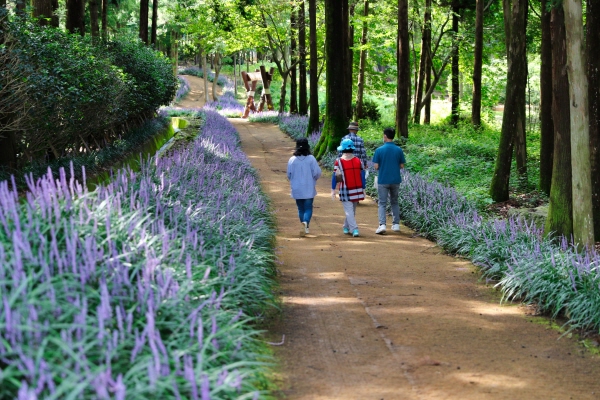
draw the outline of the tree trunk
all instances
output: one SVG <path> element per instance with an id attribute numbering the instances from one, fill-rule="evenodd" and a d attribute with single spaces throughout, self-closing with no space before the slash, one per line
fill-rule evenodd
<path id="1" fill-rule="evenodd" d="M 592 186 L 592 201 L 594 220 L 594 229 L 596 240 L 600 240 L 600 52 L 596 51 L 600 43 L 600 0 L 587 0 L 587 10 L 586 14 L 587 28 L 587 43 L 588 73 L 589 119 L 590 151 Z"/>
<path id="2" fill-rule="evenodd" d="M 481 125 L 481 112 L 482 90 L 481 82 L 482 80 L 482 68 L 483 46 L 484 5 L 484 0 L 476 0 L 476 11 L 475 34 L 474 62 L 473 75 L 472 108 L 472 113 L 471 118 L 473 126 L 478 127 Z"/>
<path id="3" fill-rule="evenodd" d="M 363 16 L 366 18 L 363 21 L 361 41 L 361 46 L 359 62 L 359 70 L 357 87 L 356 108 L 356 116 L 357 120 L 363 119 L 363 100 L 365 80 L 366 59 L 367 53 L 365 47 L 367 43 L 368 33 L 368 24 L 366 20 L 369 14 L 369 0 L 364 0 Z"/>
<path id="4" fill-rule="evenodd" d="M 52 0 L 32 0 L 33 13 L 33 17 L 40 18 L 38 22 L 40 26 L 51 25 L 51 20 L 53 16 Z"/>
<path id="5" fill-rule="evenodd" d="M 567 62 L 566 55 L 566 40 L 564 24 L 564 13 L 562 7 L 554 7 L 551 13 L 552 92 L 552 106 L 554 133 L 554 139 L 553 168 L 548 215 L 545 226 L 545 234 L 551 233 L 571 237 L 573 230 L 572 207 L 571 146 L 570 135 L 571 137 L 569 95 L 569 82 L 566 69 Z"/>
<path id="6" fill-rule="evenodd" d="M 170 40 L 171 44 L 171 60 L 173 69 L 173 73 L 175 77 L 177 77 L 178 69 L 178 32 L 171 30 Z"/>
<path id="7" fill-rule="evenodd" d="M 431 37 L 431 0 L 426 0 L 425 7 L 425 12 L 423 22 L 421 49 L 418 77 L 416 83 L 414 114 L 413 119 L 415 124 L 420 124 L 423 95 L 423 91 L 425 87 L 426 74 L 428 61 L 428 58 L 432 56 L 430 55 Z"/>
<path id="8" fill-rule="evenodd" d="M 102 24 L 102 38 L 106 40 L 108 37 L 108 24 L 107 20 L 108 8 L 108 0 L 102 0 L 102 18 L 101 16 Z"/>
<path id="9" fill-rule="evenodd" d="M 551 31 L 551 13 L 547 9 L 548 0 L 542 0 L 541 7 L 541 55 L 540 84 L 540 123 L 541 127 L 540 142 L 540 178 L 539 187 L 542 192 L 549 195 L 551 189 L 554 145 L 554 131 L 552 111 L 552 54 Z"/>
<path id="10" fill-rule="evenodd" d="M 210 101 L 209 98 L 209 88 L 207 76 L 208 72 L 207 71 L 207 55 L 205 51 L 202 51 L 202 69 L 203 73 L 204 89 L 204 95 L 205 103 L 207 103 Z"/>
<path id="11" fill-rule="evenodd" d="M 310 88 L 309 107 L 310 111 L 307 135 L 319 130 L 319 116 L 318 87 L 318 57 L 317 42 L 316 19 L 316 0 L 309 0 L 309 26 L 310 66 Z"/>
<path id="12" fill-rule="evenodd" d="M 55 13 L 57 12 L 59 8 L 59 4 L 58 0 L 51 0 L 52 15 L 50 23 L 51 26 L 58 28 L 59 26 L 59 18 L 57 14 Z M 84 9 L 85 7 L 85 0 L 84 2 Z"/>
<path id="13" fill-rule="evenodd" d="M 3 129 L 9 124 L 10 117 L 3 113 L 0 117 L 0 167 L 6 168 L 10 171 L 15 170 L 17 161 L 16 154 L 16 137 L 14 132 L 7 132 Z M 6 23 L 7 19 L 6 10 L 6 0 L 2 0 L 0 3 L 0 8 L 3 8 L 3 13 L 0 17 L 0 46 L 3 46 L 5 41 L 4 33 L 6 30 Z"/>
<path id="14" fill-rule="evenodd" d="M 305 2 L 301 1 L 299 6 L 298 23 L 298 47 L 300 60 L 299 63 L 299 115 L 307 115 L 308 111 L 307 84 L 306 80 L 307 76 L 306 61 L 306 25 Z"/>
<path id="15" fill-rule="evenodd" d="M 23 15 L 25 11 L 27 4 L 26 5 L 26 0 L 16 0 L 16 4 L 15 6 L 17 14 L 19 14 Z M 2 1 L 5 5 L 3 6 L 6 7 L 6 0 L 2 0 Z"/>
<path id="16" fill-rule="evenodd" d="M 151 36 L 150 43 L 155 47 L 156 47 L 157 35 L 157 30 L 158 8 L 158 0 L 153 0 L 152 6 L 151 31 Z"/>
<path id="17" fill-rule="evenodd" d="M 215 53 L 213 60 L 214 69 L 215 73 L 214 78 L 212 84 L 212 97 L 213 101 L 218 101 L 217 92 L 217 82 L 222 64 L 221 63 L 221 57 L 219 53 Z M 208 76 L 206 73 L 205 78 Z"/>
<path id="18" fill-rule="evenodd" d="M 429 56 L 426 61 L 425 74 L 426 78 L 425 83 L 425 91 L 428 92 L 430 91 L 432 83 L 431 79 L 432 69 L 432 62 Z M 431 96 L 424 100 L 425 111 L 424 120 L 424 124 L 430 124 L 431 118 Z M 431 41 L 427 50 L 430 55 L 431 53 Z"/>
<path id="19" fill-rule="evenodd" d="M 233 55 L 233 72 L 234 92 L 234 97 L 237 98 L 238 92 L 238 84 L 237 86 L 238 80 L 237 81 L 238 76 L 238 71 L 239 67 L 237 66 L 239 61 L 239 57 L 237 53 Z"/>
<path id="20" fill-rule="evenodd" d="M 339 144 L 341 139 L 345 135 L 348 122 L 346 96 L 347 83 L 345 80 L 347 76 L 347 46 L 340 46 L 340 38 L 345 42 L 343 38 L 349 33 L 343 23 L 348 20 L 344 16 L 344 10 L 347 10 L 348 0 L 325 0 L 325 26 L 326 32 L 325 41 L 326 63 L 326 106 L 325 121 L 321 137 L 315 149 L 316 156 L 320 158 L 328 152 L 335 150 Z"/>
<path id="21" fill-rule="evenodd" d="M 292 9 L 290 22 L 291 26 L 290 45 L 290 65 L 292 65 L 290 72 L 290 113 L 294 114 L 298 114 L 297 93 L 297 68 L 295 63 L 297 59 L 297 44 L 296 40 L 297 28 L 297 7 L 292 5 Z"/>
<path id="22" fill-rule="evenodd" d="M 453 53 L 451 67 L 451 88 L 452 92 L 451 99 L 451 124 L 455 126 L 458 125 L 460 109 L 460 98 L 459 75 L 459 51 L 454 51 Z M 458 41 L 460 10 L 460 6 L 457 0 L 454 0 L 452 7 L 453 14 L 452 21 L 453 41 Z"/>
<path id="23" fill-rule="evenodd" d="M 278 112 L 281 114 L 285 112 L 285 108 L 286 90 L 287 81 L 288 77 L 288 73 L 283 73 L 282 75 L 281 73 L 282 81 L 282 85 L 280 91 L 280 97 L 279 108 Z"/>
<path id="24" fill-rule="evenodd" d="M 408 118 L 410 111 L 410 66 L 409 61 L 410 57 L 408 23 L 408 0 L 398 0 L 398 24 L 397 47 L 397 96 L 396 100 L 397 104 L 396 113 L 396 131 L 399 137 L 408 138 Z"/>
<path id="25" fill-rule="evenodd" d="M 347 84 L 346 89 L 347 118 L 352 120 L 353 111 L 352 107 L 353 91 L 353 71 L 354 53 L 353 49 L 354 45 L 354 28 L 350 21 L 354 15 L 355 5 L 355 0 L 352 0 L 352 4 L 349 6 L 348 11 L 345 15 L 346 20 L 345 25 L 347 28 L 347 35 L 346 76 L 346 80 Z"/>
<path id="26" fill-rule="evenodd" d="M 100 36 L 100 32 L 98 19 L 99 13 L 98 0 L 89 0 L 90 22 L 91 31 L 91 35 L 93 38 L 97 38 Z"/>
<path id="27" fill-rule="evenodd" d="M 576 245 L 592 248 L 594 244 L 594 226 L 592 202 L 590 147 L 588 101 L 588 80 L 586 74 L 584 33 L 583 32 L 582 3 L 577 0 L 563 0 L 563 7 L 565 14 L 565 21 L 567 60 L 569 80 L 569 86 L 571 133 L 571 152 L 573 203 L 573 235 Z"/>
<path id="28" fill-rule="evenodd" d="M 139 38 L 146 44 L 148 44 L 148 24 L 149 0 L 140 0 L 139 24 Z"/>
<path id="29" fill-rule="evenodd" d="M 66 22 L 66 26 L 67 30 L 71 33 L 78 33 L 82 36 L 86 35 L 85 34 L 85 0 L 67 0 L 66 5 L 67 9 Z"/>
<path id="30" fill-rule="evenodd" d="M 497 202 L 509 200 L 509 184 L 512 156 L 515 140 L 519 135 L 524 136 L 524 132 L 525 116 L 525 99 L 527 76 L 526 44 L 522 39 L 525 35 L 527 8 L 527 0 L 513 0 L 512 4 L 505 5 L 505 25 L 508 45 L 507 52 L 508 70 L 507 74 L 506 97 L 498 154 L 496 161 L 495 169 L 491 184 L 490 193 L 493 200 Z M 510 0 L 504 0 L 505 4 Z"/>

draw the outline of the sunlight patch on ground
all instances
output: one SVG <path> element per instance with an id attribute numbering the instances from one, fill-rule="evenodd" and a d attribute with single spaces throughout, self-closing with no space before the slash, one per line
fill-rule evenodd
<path id="1" fill-rule="evenodd" d="M 468 384 L 476 384 L 493 388 L 498 388 L 515 389 L 524 388 L 528 385 L 526 381 L 505 375 L 497 374 L 465 374 L 454 374 L 454 378 Z"/>
<path id="2" fill-rule="evenodd" d="M 284 297 L 284 302 L 289 303 L 301 305 L 309 305 L 318 306 L 338 304 L 354 304 L 358 303 L 357 298 L 341 297 L 299 297 L 295 296 L 293 297 Z"/>

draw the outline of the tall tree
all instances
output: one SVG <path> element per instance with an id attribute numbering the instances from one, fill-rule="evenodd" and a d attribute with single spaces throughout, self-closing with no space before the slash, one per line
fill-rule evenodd
<path id="1" fill-rule="evenodd" d="M 356 118 L 359 120 L 363 119 L 363 101 L 365 81 L 365 75 L 367 56 L 367 51 L 366 47 L 368 38 L 368 27 L 369 5 L 369 0 L 364 0 L 363 10 L 363 14 L 361 42 L 359 61 L 359 66 L 357 87 L 356 108 Z"/>
<path id="2" fill-rule="evenodd" d="M 212 97 L 213 101 L 218 101 L 217 92 L 217 83 L 221 68 L 222 68 L 222 58 L 220 53 L 216 52 L 213 56 L 213 60 L 214 76 L 212 84 Z M 207 74 L 205 77 L 207 78 Z"/>
<path id="3" fill-rule="evenodd" d="M 158 10 L 158 0 L 153 0 L 152 4 L 151 33 L 151 37 L 150 42 L 153 46 L 157 46 L 156 40 L 157 42 L 157 32 Z"/>
<path id="4" fill-rule="evenodd" d="M 14 133 L 5 128 L 8 126 L 10 119 L 10 115 L 2 109 L 0 113 L 0 166 L 12 170 L 16 168 L 17 159 L 16 156 L 16 137 Z M 5 39 L 4 32 L 6 32 L 6 26 L 8 15 L 8 11 L 6 8 L 6 0 L 0 0 L 0 46 L 3 47 L 5 43 Z M 0 60 L 3 64 L 4 64 L 4 60 Z M 0 88 L 0 94 L 2 91 L 0 86 Z M 2 67 L 5 68 L 6 64 Z"/>
<path id="5" fill-rule="evenodd" d="M 562 7 L 558 6 L 552 9 L 551 14 L 552 91 L 552 105 L 554 137 L 553 167 L 548 216 L 545 225 L 545 232 L 571 237 L 573 230 L 572 207 L 571 146 L 570 135 L 571 137 L 569 95 L 569 80 L 566 69 L 567 64 L 566 49 L 566 40 L 564 22 L 564 13 Z"/>
<path id="6" fill-rule="evenodd" d="M 408 117 L 410 113 L 410 88 L 411 84 L 410 75 L 410 52 L 409 37 L 408 14 L 408 0 L 398 0 L 397 50 L 397 70 L 396 113 L 396 131 L 401 137 L 408 138 Z"/>
<path id="7" fill-rule="evenodd" d="M 455 51 L 452 56 L 451 69 L 451 88 L 452 92 L 451 99 L 451 125 L 457 125 L 459 120 L 460 108 L 459 64 L 459 52 Z M 454 0 L 452 3 L 452 23 L 453 41 L 458 41 L 459 27 L 461 7 L 458 0 Z"/>
<path id="8" fill-rule="evenodd" d="M 102 38 L 106 40 L 108 37 L 108 0 L 102 0 L 102 18 L 101 16 L 102 24 Z"/>
<path id="9" fill-rule="evenodd" d="M 71 33 L 78 33 L 82 36 L 86 35 L 85 34 L 85 0 L 67 0 L 66 5 L 67 10 L 66 19 L 66 26 L 67 30 Z"/>
<path id="10" fill-rule="evenodd" d="M 483 37 L 484 15 L 484 0 L 476 0 L 475 40 L 474 55 L 473 79 L 472 102 L 472 110 L 471 119 L 472 123 L 475 127 L 479 127 L 481 123 L 482 77 L 483 51 Z"/>
<path id="11" fill-rule="evenodd" d="M 554 131 L 552 111 L 552 53 L 551 20 L 551 12 L 547 8 L 548 4 L 548 0 L 541 0 L 541 49 L 540 88 L 540 175 L 539 187 L 541 191 L 549 195 L 551 190 L 554 144 Z"/>
<path id="12" fill-rule="evenodd" d="M 326 104 L 325 121 L 321 136 L 314 151 L 318 158 L 333 150 L 339 145 L 341 138 L 345 135 L 348 122 L 346 96 L 347 82 L 344 80 L 348 77 L 345 72 L 347 68 L 347 47 L 340 44 L 340 37 L 343 44 L 348 29 L 343 24 L 348 19 L 344 17 L 344 11 L 348 9 L 348 0 L 325 0 L 325 26 L 326 32 L 325 41 L 326 63 Z"/>
<path id="13" fill-rule="evenodd" d="M 288 39 L 290 34 L 288 29 L 289 24 L 285 23 L 289 14 L 288 4 L 282 2 L 278 7 L 285 7 L 284 9 L 264 6 L 261 9 L 262 21 L 268 41 L 272 60 L 276 65 L 282 79 L 282 83 L 280 91 L 280 96 L 279 113 L 285 112 L 285 101 L 287 93 L 287 81 L 290 77 L 292 71 L 297 65 L 298 60 L 291 60 L 288 54 L 290 43 Z"/>
<path id="14" fill-rule="evenodd" d="M 504 0 L 505 33 L 507 46 L 507 57 L 508 65 L 505 103 L 498 154 L 490 190 L 490 194 L 493 200 L 498 202 L 508 200 L 509 196 L 509 183 L 512 155 L 515 141 L 525 137 L 525 100 L 527 77 L 526 41 L 524 39 L 526 32 L 527 10 L 527 0 Z"/>
<path id="15" fill-rule="evenodd" d="M 585 51 L 585 46 L 583 30 L 582 5 L 581 0 L 563 0 L 563 7 L 565 14 L 565 23 L 568 73 L 569 77 L 569 86 L 571 133 L 571 153 L 573 202 L 573 235 L 575 243 L 581 246 L 594 247 L 594 227 L 592 201 L 590 150 L 588 98 L 588 82 L 584 57 Z"/>
<path id="16" fill-rule="evenodd" d="M 96 38 L 100 36 L 100 31 L 98 19 L 99 15 L 99 0 L 89 0 L 90 22 L 91 33 L 92 37 Z"/>
<path id="17" fill-rule="evenodd" d="M 426 92 L 431 93 L 433 92 L 432 82 L 431 78 L 432 72 L 432 60 L 429 56 L 426 61 L 425 72 L 425 88 Z M 424 115 L 424 124 L 430 124 L 431 120 L 431 95 L 430 95 L 422 101 L 421 106 L 425 105 L 424 106 L 425 110 Z M 431 46 L 427 50 L 431 55 Z M 419 111 L 420 114 L 420 108 Z"/>
<path id="18" fill-rule="evenodd" d="M 306 22 L 305 1 L 301 0 L 299 5 L 298 22 L 298 42 L 299 64 L 299 115 L 306 115 L 308 112 L 307 83 L 306 81 L 307 77 L 306 52 Z"/>
<path id="19" fill-rule="evenodd" d="M 428 68 L 431 69 L 428 64 L 428 62 L 431 57 L 430 51 L 431 47 L 431 10 L 432 0 L 425 0 L 425 8 L 421 38 L 421 47 L 418 76 L 416 84 L 414 115 L 413 119 L 415 124 L 420 124 L 423 95 L 423 91 L 426 85 L 426 80 L 431 76 L 426 77 Z"/>
<path id="20" fill-rule="evenodd" d="M 139 37 L 145 44 L 149 44 L 148 35 L 148 29 L 149 7 L 149 0 L 140 0 L 139 23 Z"/>
<path id="21" fill-rule="evenodd" d="M 307 136 L 318 130 L 320 122 L 318 95 L 318 57 L 317 40 L 316 17 L 317 12 L 316 5 L 316 0 L 308 0 L 309 4 L 309 37 L 310 57 L 309 61 L 310 77 L 310 86 L 309 109 L 310 109 L 309 122 L 307 129 Z"/>
<path id="22" fill-rule="evenodd" d="M 33 17 L 40 18 L 38 22 L 41 26 L 52 25 L 53 17 L 54 17 L 53 2 L 52 0 L 32 0 L 33 13 Z"/>
<path id="23" fill-rule="evenodd" d="M 294 114 L 298 114 L 297 91 L 297 66 L 298 60 L 296 35 L 297 33 L 297 4 L 292 4 L 292 10 L 290 16 L 290 54 L 291 58 L 290 77 L 290 113 Z"/>
<path id="24" fill-rule="evenodd" d="M 353 77 L 354 55 L 354 26 L 351 22 L 354 16 L 355 7 L 357 0 L 350 0 L 348 3 L 348 11 L 343 14 L 346 19 L 343 26 L 347 27 L 346 35 L 347 39 L 346 46 L 347 50 L 346 59 L 346 84 L 347 82 L 345 98 L 346 96 L 347 115 L 348 119 L 351 119 L 353 114 L 352 106 L 353 90 Z"/>
<path id="25" fill-rule="evenodd" d="M 586 20 L 587 26 L 586 30 L 587 34 L 586 38 L 588 63 L 588 72 L 589 120 L 590 150 L 592 185 L 592 202 L 594 218 L 594 229 L 596 240 L 600 240 L 600 52 L 596 51 L 600 45 L 600 1 L 596 0 L 587 0 Z"/>

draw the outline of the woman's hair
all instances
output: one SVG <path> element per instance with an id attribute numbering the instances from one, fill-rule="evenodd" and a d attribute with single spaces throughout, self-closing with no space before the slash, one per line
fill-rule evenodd
<path id="1" fill-rule="evenodd" d="M 296 148 L 293 154 L 295 156 L 307 156 L 311 154 L 310 149 L 309 143 L 307 138 L 301 138 L 296 140 Z"/>

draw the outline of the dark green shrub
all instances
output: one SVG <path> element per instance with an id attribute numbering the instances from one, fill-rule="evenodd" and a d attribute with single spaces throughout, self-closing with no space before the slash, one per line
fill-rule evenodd
<path id="1" fill-rule="evenodd" d="M 367 119 L 371 121 L 378 122 L 381 118 L 381 114 L 375 101 L 368 99 L 363 99 L 363 119 Z M 356 116 L 356 104 L 353 104 L 353 111 Z"/>
<path id="2" fill-rule="evenodd" d="M 136 39 L 121 39 L 109 42 L 92 43 L 91 39 L 69 34 L 51 27 L 40 27 L 34 22 L 20 18 L 7 25 L 6 45 L 3 49 L 4 60 L 0 65 L 0 83 L 4 88 L 7 82 L 21 82 L 17 89 L 19 93 L 10 96 L 20 99 L 21 106 L 18 113 L 12 112 L 12 122 L 16 128 L 17 157 L 19 169 L 29 163 L 93 153 L 120 139 L 129 129 L 152 117 L 158 107 L 171 101 L 178 86 L 169 61 L 157 52 L 143 45 Z"/>
<path id="3" fill-rule="evenodd" d="M 129 79 L 133 81 L 127 100 L 127 110 L 130 115 L 142 112 L 154 112 L 159 106 L 169 104 L 175 96 L 178 84 L 173 72 L 172 66 L 168 59 L 158 52 L 146 46 L 138 40 L 121 39 L 106 43 L 106 47 L 114 64 L 122 69 Z"/>
<path id="4" fill-rule="evenodd" d="M 50 149 L 55 157 L 74 151 L 76 147 L 91 147 L 96 142 L 102 143 L 104 137 L 95 133 L 105 131 L 113 125 L 124 122 L 127 116 L 121 106 L 120 100 L 127 95 L 129 82 L 123 74 L 87 40 L 77 35 L 67 35 L 57 29 L 49 28 L 39 28 L 34 24 L 22 21 L 10 25 L 9 40 L 12 45 L 12 56 L 17 59 L 15 70 L 9 72 L 26 82 L 24 108 L 27 112 L 27 116 L 20 125 L 20 142 L 25 144 L 23 156 L 29 159 L 36 159 L 45 154 Z"/>

